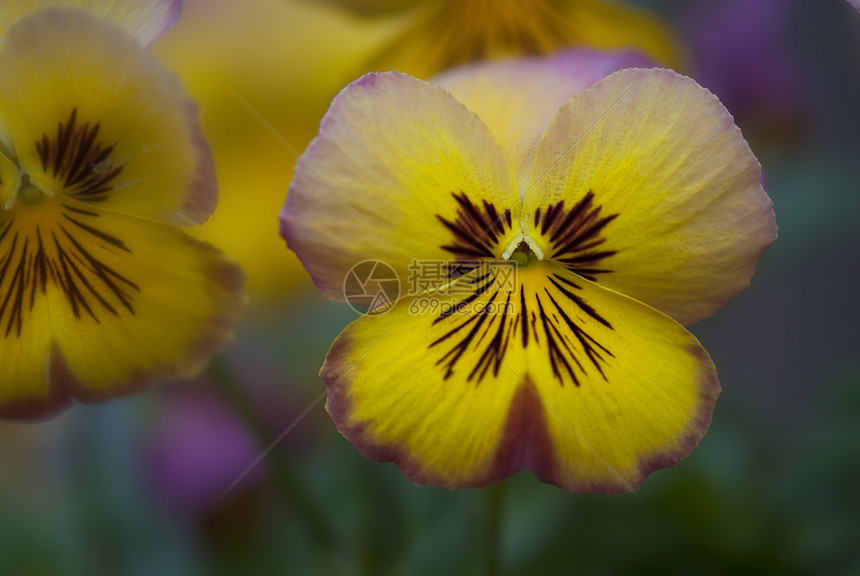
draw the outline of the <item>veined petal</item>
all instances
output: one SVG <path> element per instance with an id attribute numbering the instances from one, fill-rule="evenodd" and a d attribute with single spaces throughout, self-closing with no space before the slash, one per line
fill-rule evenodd
<path id="1" fill-rule="evenodd" d="M 43 199 L 40 204 L 19 206 L 0 217 L 0 353 L 4 359 L 3 385 L 0 389 L 0 417 L 34 417 L 52 414 L 73 399 L 91 403 L 134 390 L 146 384 L 194 376 L 210 356 L 228 341 L 243 304 L 241 270 L 217 250 L 168 225 L 96 209 L 87 204 L 68 199 Z"/>
<path id="2" fill-rule="evenodd" d="M 392 266 L 400 279 L 406 279 L 413 258 L 447 260 L 453 255 L 471 258 L 498 257 L 513 236 L 511 207 L 518 203 L 511 166 L 484 123 L 442 88 L 398 73 L 368 74 L 345 88 L 334 100 L 322 122 L 319 134 L 298 162 L 281 216 L 281 233 L 298 256 L 318 287 L 331 299 L 343 300 L 344 281 L 353 265 L 368 259 L 380 260 Z"/>
<path id="3" fill-rule="evenodd" d="M 5 38 L 9 29 L 20 19 L 32 12 L 55 7 L 77 8 L 95 14 L 106 19 L 121 28 L 143 46 L 149 45 L 174 25 L 179 18 L 184 0 L 4 0 L 0 5 L 0 43 Z"/>
<path id="4" fill-rule="evenodd" d="M 368 458 L 396 462 L 413 481 L 434 483 L 453 488 L 484 485 L 520 470 L 532 470 L 540 479 L 574 492 L 591 491 L 615 492 L 634 490 L 652 470 L 677 464 L 696 446 L 708 427 L 719 388 L 713 364 L 696 339 L 674 320 L 632 299 L 581 279 L 552 262 L 533 262 L 507 277 L 484 266 L 460 280 L 458 292 L 441 309 L 423 296 L 401 300 L 386 314 L 363 317 L 351 324 L 333 344 L 321 373 L 329 389 L 327 407 L 341 432 Z"/>
<path id="5" fill-rule="evenodd" d="M 531 235 L 545 255 L 582 275 L 653 306 L 685 324 L 712 314 L 719 306 L 748 285 L 758 260 L 777 236 L 772 204 L 761 186 L 761 168 L 729 114 L 716 98 L 691 80 L 670 71 L 629 69 L 616 72 L 573 98 L 561 108 L 540 143 L 524 204 L 522 225 L 526 235 Z"/>
<path id="6" fill-rule="evenodd" d="M 571 49 L 548 58 L 525 58 L 467 64 L 435 77 L 432 81 L 446 89 L 484 121 L 502 146 L 516 170 L 518 188 L 521 193 L 526 189 L 537 146 L 547 126 L 562 105 L 573 95 L 587 88 L 598 80 L 619 69 L 633 67 L 647 67 L 652 64 L 637 52 L 601 52 L 585 49 Z"/>
<path id="7" fill-rule="evenodd" d="M 605 0 L 430 0 L 420 4 L 401 17 L 403 24 L 402 30 L 383 46 L 371 64 L 371 69 L 384 70 L 395 69 L 424 78 L 468 61 L 528 55 L 546 55 L 571 46 L 589 46 L 603 50 L 638 49 L 656 61 L 674 67 L 680 64 L 679 50 L 669 30 L 650 14 L 634 6 Z"/>
<path id="8" fill-rule="evenodd" d="M 60 194 L 107 209 L 176 224 L 200 223 L 206 219 L 216 203 L 215 177 L 210 151 L 199 124 L 196 106 L 187 98 L 181 85 L 170 73 L 119 30 L 95 16 L 77 10 L 53 9 L 33 13 L 13 26 L 0 50 L 0 107 L 7 123 L 19 165 L 29 174 L 30 181 L 50 195 Z"/>

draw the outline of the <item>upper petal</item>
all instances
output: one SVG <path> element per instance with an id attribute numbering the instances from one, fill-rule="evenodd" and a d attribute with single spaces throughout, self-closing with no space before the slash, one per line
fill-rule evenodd
<path id="1" fill-rule="evenodd" d="M 91 14 L 71 9 L 52 9 L 32 13 L 13 26 L 0 49 L 0 110 L 5 118 L 18 162 L 36 185 L 50 194 L 62 194 L 109 209 L 175 224 L 199 223 L 209 217 L 217 199 L 211 154 L 200 126 L 196 107 L 175 77 L 118 29 Z"/>
<path id="2" fill-rule="evenodd" d="M 586 276 L 598 274 L 600 283 L 638 299 L 687 324 L 707 316 L 748 284 L 760 257 L 777 236 L 772 204 L 761 185 L 761 168 L 727 111 L 712 94 L 687 78 L 670 71 L 629 69 L 616 72 L 568 101 L 548 127 L 538 149 L 523 212 L 523 227 L 529 228 L 547 258 L 553 258 L 574 271 L 583 270 Z"/>
<path id="3" fill-rule="evenodd" d="M 452 488 L 484 485 L 520 470 L 531 470 L 542 480 L 574 492 L 591 491 L 616 492 L 634 490 L 651 471 L 676 464 L 696 446 L 709 425 L 719 387 L 712 362 L 695 338 L 670 318 L 630 298 L 581 280 L 553 263 L 540 262 L 506 275 L 483 268 L 472 273 L 443 299 L 424 296 L 401 300 L 386 314 L 364 317 L 351 324 L 333 344 L 321 373 L 329 389 L 327 407 L 340 431 L 367 457 L 397 463 L 413 481 L 438 484 Z"/>
<path id="4" fill-rule="evenodd" d="M 368 74 L 345 88 L 334 100 L 322 122 L 318 137 L 312 142 L 297 164 L 281 216 L 281 232 L 317 285 L 331 299 L 344 300 L 343 285 L 350 268 L 366 259 L 380 260 L 392 266 L 403 282 L 408 277 L 410 262 L 416 258 L 444 260 L 452 258 L 459 246 L 470 257 L 494 257 L 502 252 L 507 238 L 513 237 L 511 207 L 518 203 L 511 166 L 484 122 L 440 87 L 398 73 Z"/>
<path id="5" fill-rule="evenodd" d="M 437 76 L 432 81 L 446 89 L 484 121 L 505 151 L 517 174 L 517 184 L 520 192 L 525 191 L 538 143 L 546 128 L 562 104 L 575 94 L 591 86 L 594 82 L 619 69 L 633 67 L 647 67 L 652 64 L 638 52 L 606 52 L 583 49 L 571 49 L 546 58 L 523 58 L 467 64 Z"/>
<path id="6" fill-rule="evenodd" d="M 5 38 L 9 29 L 20 19 L 32 12 L 48 8 L 59 7 L 76 8 L 99 15 L 121 28 L 143 46 L 147 46 L 168 30 L 179 18 L 184 0 L 4 0 L 0 5 L 0 43 Z"/>

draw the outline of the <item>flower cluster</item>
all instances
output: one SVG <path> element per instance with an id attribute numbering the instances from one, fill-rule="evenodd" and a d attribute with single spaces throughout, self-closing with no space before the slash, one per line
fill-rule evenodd
<path id="1" fill-rule="evenodd" d="M 333 99 L 316 136 L 298 161 L 280 217 L 281 234 L 325 296 L 370 308 L 335 339 L 321 372 L 328 391 L 327 408 L 339 430 L 368 458 L 396 462 L 412 480 L 455 488 L 481 486 L 522 470 L 571 492 L 635 490 L 651 471 L 676 464 L 691 452 L 708 429 L 720 387 L 714 363 L 686 326 L 708 316 L 748 285 L 760 258 L 777 236 L 772 205 L 763 187 L 761 167 L 723 104 L 693 80 L 659 65 L 678 65 L 680 49 L 666 28 L 646 14 L 599 0 L 426 0 L 413 7 L 399 0 L 331 0 L 363 14 L 389 15 L 399 23 L 385 39 L 352 60 L 409 72 L 369 73 L 352 82 Z M 176 79 L 145 50 L 178 19 L 182 1 L 14 0 L 0 7 L 0 352 L 4 360 L 0 417 L 48 416 L 73 401 L 96 402 L 156 381 L 191 377 L 228 341 L 243 304 L 243 276 L 235 262 L 183 230 L 206 221 L 216 202 L 214 163 L 194 105 Z M 252 220 L 268 204 L 234 194 L 235 211 L 221 211 L 217 231 L 258 251 L 236 224 Z M 243 164 L 237 181 L 249 182 Z"/>

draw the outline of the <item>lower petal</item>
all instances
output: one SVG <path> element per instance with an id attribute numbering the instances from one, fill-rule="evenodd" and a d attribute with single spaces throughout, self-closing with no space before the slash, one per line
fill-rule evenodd
<path id="1" fill-rule="evenodd" d="M 37 417 L 51 414 L 75 399 L 91 403 L 133 391 L 147 384 L 195 376 L 210 356 L 228 341 L 243 304 L 241 269 L 217 250 L 172 227 L 119 214 L 93 210 L 84 204 L 46 200 L 39 206 L 20 209 L 7 214 L 0 225 L 0 350 L 4 359 L 3 385 L 0 389 L 0 417 Z"/>
<path id="2" fill-rule="evenodd" d="M 359 318 L 342 333 L 328 354 L 322 373 L 329 390 L 328 409 L 340 430 L 368 458 L 396 462 L 413 481 L 456 488 L 485 485 L 521 470 L 531 470 L 542 480 L 573 492 L 593 491 L 612 492 L 634 490 L 652 470 L 676 464 L 692 450 L 707 430 L 719 388 L 712 362 L 700 344 L 677 322 L 645 305 L 581 279 L 554 264 L 540 262 L 518 269 L 513 279 L 484 268 L 462 278 L 457 292 L 434 304 L 429 296 L 401 300 L 387 313 Z"/>
<path id="3" fill-rule="evenodd" d="M 465 371 L 446 378 L 448 362 L 459 350 L 440 363 L 440 349 L 432 347 L 449 329 L 443 324 L 433 324 L 442 306 L 452 303 L 428 298 L 404 298 L 385 314 L 363 317 L 351 324 L 332 345 L 321 373 L 328 388 L 327 409 L 341 432 L 368 458 L 383 461 L 393 461 L 416 483 L 429 483 L 454 488 L 481 486 L 501 478 L 494 471 L 494 457 L 504 430 L 509 408 L 519 384 L 505 372 L 494 384 L 477 386 Z M 487 325 L 487 319 L 471 316 L 479 329 Z M 463 278 L 464 285 L 480 276 L 477 271 Z M 469 360 L 481 350 L 463 348 Z"/>
<path id="4" fill-rule="evenodd" d="M 676 465 L 692 451 L 708 429 L 720 387 L 712 360 L 696 338 L 670 317 L 638 301 L 590 282 L 551 262 L 524 269 L 519 276 L 523 287 L 537 286 L 526 300 L 536 348 L 521 351 L 521 361 L 514 354 L 507 363 L 523 377 L 522 382 L 543 406 L 555 457 L 551 465 L 534 470 L 541 479 L 572 491 L 621 492 L 635 490 L 652 471 Z"/>

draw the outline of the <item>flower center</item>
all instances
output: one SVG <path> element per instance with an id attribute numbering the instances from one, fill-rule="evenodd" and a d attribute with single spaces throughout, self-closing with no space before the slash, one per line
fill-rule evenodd
<path id="1" fill-rule="evenodd" d="M 530 238 L 522 234 L 511 241 L 501 257 L 504 259 L 516 262 L 518 266 L 525 266 L 533 262 L 543 260 L 544 256 L 542 251 L 538 245 Z"/>

